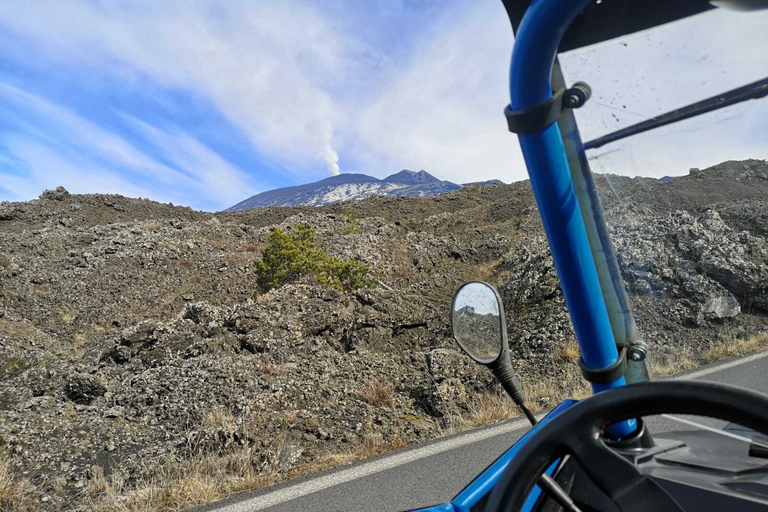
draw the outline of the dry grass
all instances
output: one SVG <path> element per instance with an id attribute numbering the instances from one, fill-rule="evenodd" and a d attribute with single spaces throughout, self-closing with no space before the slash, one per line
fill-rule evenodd
<path id="1" fill-rule="evenodd" d="M 562 375 L 558 378 L 549 378 L 531 382 L 524 378 L 521 383 L 526 395 L 528 408 L 533 412 L 537 412 L 554 406 L 565 398 L 583 399 L 591 394 L 591 388 L 581 377 L 581 376 L 575 364 L 567 370 L 566 374 Z"/>
<path id="2" fill-rule="evenodd" d="M 675 355 L 651 361 L 648 366 L 652 378 L 662 378 L 695 368 L 703 364 L 714 362 L 726 358 L 741 356 L 756 351 L 768 348 L 768 333 L 761 333 L 742 339 L 731 336 L 727 336 L 697 356 L 693 354 L 690 348 L 682 348 Z"/>
<path id="3" fill-rule="evenodd" d="M 577 361 L 580 356 L 580 349 L 578 344 L 575 339 L 571 339 L 566 342 L 566 344 L 558 348 L 555 353 L 555 357 L 561 360 L 570 361 Z"/>
<path id="4" fill-rule="evenodd" d="M 244 447 L 224 456 L 203 456 L 181 462 L 169 461 L 155 471 L 152 475 L 135 485 L 130 485 L 126 482 L 115 477 L 107 478 L 99 471 L 94 473 L 85 491 L 91 508 L 95 512 L 163 512 L 177 511 L 209 503 L 241 491 L 263 487 L 276 482 L 276 471 L 272 466 L 260 470 L 258 465 L 254 463 L 256 454 L 248 447 Z"/>
<path id="5" fill-rule="evenodd" d="M 413 275 L 413 270 L 410 264 L 406 263 L 402 263 L 394 266 L 393 273 L 393 278 L 398 279 L 409 277 Z"/>
<path id="6" fill-rule="evenodd" d="M 369 436 L 365 438 L 360 442 L 352 445 L 347 449 L 343 451 L 335 453 L 329 453 L 320 457 L 315 461 L 305 464 L 296 468 L 289 476 L 291 478 L 315 472 L 324 471 L 360 460 L 365 459 L 408 446 L 407 442 L 399 433 L 395 433 L 392 438 L 386 440 L 379 436 Z"/>
<path id="7" fill-rule="evenodd" d="M 591 394 L 591 389 L 588 384 L 581 379 L 577 370 L 557 379 L 546 379 L 535 382 L 528 382 L 523 378 L 522 384 L 526 397 L 526 405 L 533 413 L 552 407 L 566 398 L 583 399 Z M 483 426 L 513 418 L 523 414 L 508 396 L 495 393 L 487 393 L 472 398 L 467 412 L 458 417 L 453 419 L 449 434 Z"/>
<path id="8" fill-rule="evenodd" d="M 68 325 L 73 323 L 77 318 L 77 314 L 72 312 L 66 311 L 61 311 L 58 315 L 58 320 L 62 323 Z"/>
<path id="9" fill-rule="evenodd" d="M 171 292 L 158 297 L 153 297 L 137 309 L 135 313 L 138 315 L 147 317 L 159 314 L 165 314 L 169 311 L 174 309 L 174 304 L 179 302 L 183 296 L 189 294 L 196 295 L 203 287 L 207 281 L 206 276 L 202 273 L 193 273 L 188 280 L 182 281 L 182 285 L 178 287 Z"/>
<path id="10" fill-rule="evenodd" d="M 227 245 L 227 241 L 222 239 L 208 239 L 207 242 L 208 245 L 217 250 L 223 250 Z"/>
<path id="11" fill-rule="evenodd" d="M 520 414 L 515 404 L 508 397 L 499 395 L 494 393 L 487 393 L 474 398 L 470 403 L 469 411 L 463 415 L 454 420 L 452 431 L 460 431 L 474 428 L 505 420 Z"/>
<path id="12" fill-rule="evenodd" d="M 400 279 L 413 277 L 416 274 L 413 262 L 413 258 L 410 250 L 398 238 L 391 241 L 390 251 L 391 249 L 391 257 L 390 261 L 393 266 L 393 271 L 392 276 L 395 280 Z"/>
<path id="13" fill-rule="evenodd" d="M 0 511 L 5 512 L 19 512 L 37 509 L 38 504 L 35 494 L 34 487 L 26 480 L 15 475 L 8 458 L 4 456 L 0 456 Z"/>
<path id="14" fill-rule="evenodd" d="M 245 252 L 236 252 L 234 253 L 230 253 L 225 259 L 226 264 L 231 268 L 243 267 L 252 265 L 254 261 L 254 257 L 253 254 Z"/>
<path id="15" fill-rule="evenodd" d="M 652 378 L 661 378 L 694 368 L 702 364 L 729 357 L 739 356 L 762 349 L 768 348 L 768 332 L 743 339 L 730 338 L 715 345 L 697 358 L 689 348 L 683 348 L 672 356 L 653 361 L 648 365 Z M 581 377 L 574 364 L 564 374 L 555 379 L 548 379 L 532 382 L 528 379 L 521 380 L 527 399 L 526 405 L 534 412 L 549 408 L 566 398 L 583 399 L 593 394 L 591 388 Z M 521 414 L 512 401 L 505 396 L 489 393 L 473 398 L 468 412 L 455 419 L 450 433 L 474 428 L 505 420 Z M 556 357 L 562 360 L 576 361 L 580 354 L 577 343 L 573 341 L 558 349 Z"/>
<path id="16" fill-rule="evenodd" d="M 395 398 L 395 389 L 392 383 L 384 381 L 385 382 L 371 381 L 362 386 L 358 391 L 360 399 L 375 407 L 391 406 L 394 402 Z"/>
<path id="17" fill-rule="evenodd" d="M 234 452 L 221 456 L 208 454 L 180 462 L 169 462 L 153 473 L 151 477 L 133 485 L 95 473 L 86 491 L 93 512 L 146 512 L 177 511 L 215 501 L 235 493 L 267 486 L 296 477 L 330 469 L 407 446 L 406 440 L 397 433 L 387 440 L 380 436 L 368 436 L 339 452 L 325 454 L 312 461 L 301 461 L 288 471 L 277 472 L 276 462 L 263 468 L 255 452 L 247 446 L 237 448 Z M 720 343 L 697 358 L 690 350 L 682 350 L 674 356 L 651 364 L 651 373 L 656 376 L 664 376 L 694 367 L 700 362 L 739 355 L 768 346 L 768 332 L 745 340 L 732 340 Z M 523 380 L 529 407 L 535 411 L 550 407 L 566 397 L 583 398 L 592 393 L 589 386 L 581 379 L 576 364 L 571 364 L 563 375 L 530 383 Z M 475 397 L 468 412 L 454 419 L 452 428 L 443 433 L 447 434 L 482 426 L 519 416 L 516 406 L 504 395 L 489 393 Z M 394 404 L 395 388 L 391 383 L 369 381 L 359 389 L 358 394 L 362 400 L 376 407 Z M 24 486 L 6 476 L 0 463 L 0 505 L 5 496 L 13 496 L 14 500 L 29 499 Z M 204 424 L 221 425 L 236 420 L 231 413 L 220 407 L 210 411 L 203 420 Z M 557 357 L 567 360 L 578 359 L 578 351 L 573 343 L 560 348 Z M 286 411 L 279 418 L 290 423 L 296 419 L 294 411 Z M 7 509 L 11 512 L 30 509 L 28 502 L 20 507 Z"/>
<path id="18" fill-rule="evenodd" d="M 10 267 L 12 262 L 11 261 L 6 255 L 2 254 L 0 254 L 0 267 L 4 268 L 8 268 Z"/>
<path id="19" fill-rule="evenodd" d="M 279 420 L 281 420 L 289 424 L 289 425 L 293 425 L 296 421 L 298 417 L 297 411 L 293 410 L 288 410 L 286 411 L 282 411 L 275 413 L 274 417 Z"/>
<path id="20" fill-rule="evenodd" d="M 739 356 L 768 347 L 768 332 L 764 332 L 745 339 L 730 338 L 711 347 L 701 355 L 706 362 L 712 362 L 720 359 Z"/>
<path id="21" fill-rule="evenodd" d="M 189 270 L 193 270 L 196 266 L 194 262 L 190 260 L 179 260 L 176 265 L 178 269 Z"/>
<path id="22" fill-rule="evenodd" d="M 150 223 L 145 226 L 145 229 L 149 231 L 158 231 L 162 229 L 163 225 L 160 223 Z"/>
<path id="23" fill-rule="evenodd" d="M 88 342 L 88 338 L 82 333 L 75 333 L 72 340 L 69 350 L 79 359 L 83 358 L 87 351 Z"/>
<path id="24" fill-rule="evenodd" d="M 272 376 L 280 375 L 286 372 L 286 367 L 281 364 L 267 363 L 262 365 L 260 369 L 262 374 Z"/>
<path id="25" fill-rule="evenodd" d="M 504 258 L 502 257 L 493 260 L 479 265 L 476 272 L 477 276 L 477 279 L 484 281 L 489 282 L 491 281 L 496 269 L 500 265 Z"/>
<path id="26" fill-rule="evenodd" d="M 691 351 L 689 347 L 682 347 L 676 354 L 662 358 L 649 360 L 648 365 L 649 374 L 653 378 L 661 378 L 676 374 L 696 367 L 700 364 L 696 359 Z"/>
<path id="27" fill-rule="evenodd" d="M 39 298 L 44 298 L 48 297 L 49 293 L 47 290 L 42 287 L 37 286 L 33 286 L 30 291 L 29 295 L 32 297 Z"/>
<path id="28" fill-rule="evenodd" d="M 202 425 L 206 427 L 219 427 L 226 424 L 235 424 L 236 419 L 230 410 L 222 406 L 216 406 L 205 415 L 202 420 Z"/>
<path id="29" fill-rule="evenodd" d="M 672 356 L 650 362 L 649 370 L 653 378 L 661 378 L 694 368 L 702 364 L 729 357 L 735 357 L 759 350 L 768 348 L 768 333 L 763 333 L 744 339 L 728 338 L 712 347 L 698 357 L 687 347 L 681 349 Z M 591 395 L 592 391 L 588 383 L 583 380 L 575 364 L 568 367 L 565 374 L 560 375 L 557 379 L 546 379 L 535 381 L 528 379 L 520 379 L 527 398 L 527 406 L 534 412 L 549 408 L 566 398 L 583 399 Z M 456 419 L 450 433 L 478 427 L 505 420 L 520 415 L 520 411 L 506 396 L 490 393 L 473 398 L 468 412 Z M 575 339 L 557 350 L 556 357 L 562 360 L 575 361 L 581 356 Z"/>
<path id="30" fill-rule="evenodd" d="M 0 319 L 0 334 L 4 334 L 12 338 L 23 339 L 27 339 L 32 338 L 35 334 L 39 333 L 38 329 L 30 322 L 27 320 L 19 321 L 15 321 Z"/>
<path id="31" fill-rule="evenodd" d="M 325 454 L 314 461 L 299 463 L 289 471 L 278 473 L 275 463 L 261 468 L 256 452 L 246 446 L 224 456 L 205 456 L 179 463 L 169 462 L 160 468 L 150 477 L 133 486 L 119 479 L 105 477 L 101 471 L 95 471 L 85 491 L 92 512 L 165 512 L 178 511 L 212 502 L 239 492 L 265 487 L 286 480 L 307 474 L 330 469 L 406 446 L 407 442 L 397 433 L 393 438 L 385 439 L 379 436 L 370 436 L 340 452 Z M 274 460 L 279 459 L 279 450 Z"/>
<path id="32" fill-rule="evenodd" d="M 244 253 L 257 253 L 260 249 L 260 245 L 253 243 L 249 243 L 235 247 L 234 251 Z"/>

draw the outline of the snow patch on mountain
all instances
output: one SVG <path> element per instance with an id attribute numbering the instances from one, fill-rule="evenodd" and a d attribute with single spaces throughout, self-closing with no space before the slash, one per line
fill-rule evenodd
<path id="1" fill-rule="evenodd" d="M 314 197 L 300 204 L 305 205 L 317 206 L 350 200 L 359 200 L 376 195 L 385 195 L 389 192 L 400 189 L 407 188 L 407 186 L 393 183 L 388 184 L 378 183 L 374 183 L 354 184 L 350 183 L 329 187 L 326 192 L 321 191 Z"/>

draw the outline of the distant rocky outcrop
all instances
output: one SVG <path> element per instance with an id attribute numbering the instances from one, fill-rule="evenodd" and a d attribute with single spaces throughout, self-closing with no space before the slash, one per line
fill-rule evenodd
<path id="1" fill-rule="evenodd" d="M 214 214 L 114 195 L 76 195 L 57 188 L 28 203 L 0 203 L 0 450 L 11 454 L 13 464 L 32 475 L 50 510 L 76 509 L 92 476 L 100 471 L 129 482 L 172 460 L 183 460 L 193 453 L 223 453 L 235 446 L 251 446 L 253 467 L 262 467 L 276 458 L 276 445 L 288 447 L 279 457 L 278 474 L 372 439 L 416 442 L 434 438 L 470 409 L 476 396 L 497 390 L 491 374 L 462 355 L 452 338 L 449 318 L 452 293 L 464 280 L 481 279 L 497 285 L 505 305 L 513 363 L 522 382 L 535 391 L 543 382 L 567 394 L 580 380 L 576 361 L 562 355 L 574 335 L 528 181 L 505 185 L 469 187 L 430 197 L 377 197 L 320 207 L 278 207 Z M 715 343 L 768 329 L 768 164 L 761 160 L 725 163 L 664 183 L 652 178 L 595 177 L 639 327 L 655 361 L 673 360 L 684 352 L 696 357 Z M 304 279 L 259 295 L 253 264 L 274 227 L 289 231 L 302 223 L 313 227 L 327 254 L 368 263 L 375 273 L 374 286 L 346 294 Z M 367 401 L 362 390 L 374 383 L 392 391 L 387 401 Z M 535 406 L 552 405 L 543 397 L 532 397 Z M 427 176 L 412 176 L 422 186 L 431 185 Z M 221 423 L 221 410 L 237 422 Z"/>

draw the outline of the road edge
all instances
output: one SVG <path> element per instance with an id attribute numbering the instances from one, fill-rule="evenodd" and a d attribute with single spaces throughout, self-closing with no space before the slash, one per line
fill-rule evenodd
<path id="1" fill-rule="evenodd" d="M 528 421 L 521 416 L 501 422 L 433 440 L 421 445 L 401 449 L 345 466 L 287 481 L 276 486 L 239 493 L 224 499 L 192 510 L 198 512 L 255 512 L 332 487 L 365 477 L 460 447 L 512 432 L 528 426 Z M 696 379 L 768 357 L 768 349 L 750 354 L 715 362 L 671 376 L 655 380 L 685 380 Z M 545 416 L 549 410 L 536 414 L 537 419 Z M 249 503 L 258 499 L 259 503 Z"/>

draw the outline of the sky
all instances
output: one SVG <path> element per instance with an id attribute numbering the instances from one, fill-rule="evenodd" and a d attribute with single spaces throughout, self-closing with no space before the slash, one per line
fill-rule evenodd
<path id="1" fill-rule="evenodd" d="M 403 169 L 424 169 L 438 177 L 459 183 L 489 179 L 511 182 L 528 177 L 515 136 L 507 132 L 502 110 L 508 102 L 508 69 L 513 39 L 501 2 L 460 0 L 298 1 L 226 1 L 6 0 L 0 17 L 0 200 L 27 200 L 61 184 L 74 193 L 116 193 L 218 211 L 265 190 L 318 180 L 342 172 L 360 172 L 381 178 Z M 576 114 L 585 140 L 768 75 L 768 12 L 743 14 L 721 10 L 562 56 L 566 79 L 587 81 L 593 88 L 593 99 Z M 591 151 L 593 171 L 657 177 L 682 174 L 729 159 L 768 158 L 768 100 L 754 101 Z"/>

